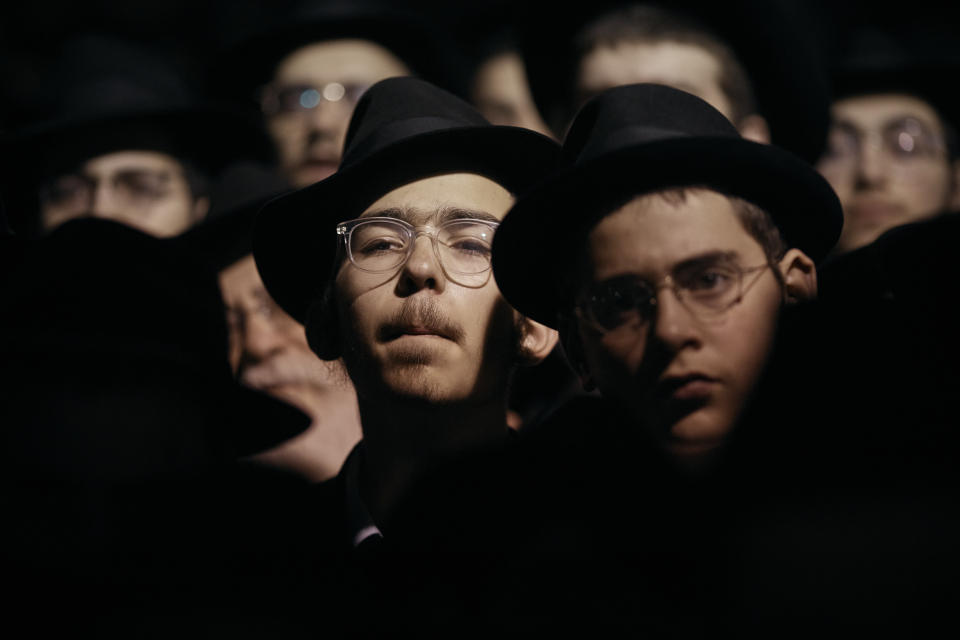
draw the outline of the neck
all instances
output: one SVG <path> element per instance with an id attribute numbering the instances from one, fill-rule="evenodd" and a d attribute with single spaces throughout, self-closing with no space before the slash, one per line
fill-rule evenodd
<path id="1" fill-rule="evenodd" d="M 507 435 L 505 397 L 482 405 L 411 403 L 392 403 L 378 404 L 360 401 L 360 410 L 365 451 L 365 463 L 361 473 L 361 493 L 374 520 L 379 523 L 386 521 L 418 475 L 444 460 L 453 459 L 472 450 L 504 441 Z"/>

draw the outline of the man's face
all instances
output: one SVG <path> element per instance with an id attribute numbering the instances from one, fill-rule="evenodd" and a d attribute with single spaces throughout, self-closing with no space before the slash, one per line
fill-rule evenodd
<path id="1" fill-rule="evenodd" d="M 628 325 L 604 332 L 580 318 L 576 324 L 585 367 L 603 395 L 621 406 L 672 453 L 682 457 L 698 456 L 715 448 L 736 423 L 762 372 L 773 342 L 782 296 L 780 284 L 769 267 L 762 248 L 743 228 L 728 200 L 715 192 L 690 189 L 684 202 L 673 203 L 656 196 L 637 199 L 606 216 L 590 233 L 587 242 L 585 291 L 625 281 L 659 286 L 669 274 L 677 285 L 708 292 L 721 281 L 716 274 L 744 269 L 741 288 L 734 290 L 732 305 L 719 313 L 695 311 L 687 289 L 682 303 L 669 285 L 657 288 L 648 323 Z M 736 290 L 743 296 L 736 303 Z"/>
<path id="2" fill-rule="evenodd" d="M 410 71 L 400 60 L 386 49 L 372 42 L 361 40 L 334 40 L 308 45 L 296 50 L 279 63 L 271 83 L 265 91 L 264 108 L 267 115 L 267 127 L 277 149 L 282 170 L 294 186 L 302 187 L 324 179 L 336 171 L 339 164 L 347 129 L 356 102 L 367 87 L 387 77 L 409 75 Z"/>
<path id="3" fill-rule="evenodd" d="M 878 94 L 842 99 L 832 106 L 833 123 L 828 143 L 828 150 L 817 167 L 837 193 L 844 210 L 844 228 L 835 250 L 843 252 L 868 244 L 892 227 L 929 217 L 949 208 L 956 191 L 954 169 L 948 159 L 943 123 L 929 103 L 912 96 L 899 94 Z"/>
<path id="4" fill-rule="evenodd" d="M 195 199 L 186 180 L 182 164 L 169 155 L 151 151 L 122 151 L 96 157 L 87 161 L 74 171 L 56 177 L 44 183 L 40 191 L 40 216 L 43 229 L 50 230 L 71 219 L 83 217 L 96 217 L 114 220 L 158 237 L 168 237 L 182 233 L 205 215 L 208 203 L 206 199 Z"/>
<path id="5" fill-rule="evenodd" d="M 507 375 L 516 358 L 517 336 L 515 311 L 503 300 L 492 278 L 484 276 L 468 287 L 449 280 L 440 264 L 430 236 L 418 235 L 411 257 L 393 273 L 364 273 L 345 258 L 334 281 L 346 364 L 362 401 L 378 401 L 387 398 L 435 404 L 481 404 L 495 400 L 503 403 Z M 399 218 L 427 231 L 444 221 L 461 217 L 500 221 L 513 202 L 511 194 L 497 183 L 475 174 L 448 174 L 415 181 L 391 191 L 369 206 L 360 217 L 385 216 Z"/>
<path id="6" fill-rule="evenodd" d="M 262 390 L 311 414 L 327 389 L 341 389 L 350 385 L 339 361 L 330 363 L 321 360 L 309 349 L 303 327 L 279 307 L 268 294 L 259 276 L 252 256 L 248 256 L 220 272 L 220 285 L 228 315 L 230 364 L 240 381 L 253 388 Z"/>
<path id="7" fill-rule="evenodd" d="M 577 90 L 583 101 L 609 88 L 636 83 L 656 83 L 670 86 L 700 97 L 722 113 L 729 119 L 733 117 L 731 104 L 720 87 L 720 64 L 712 54 L 697 45 L 665 41 L 656 43 L 622 42 L 613 47 L 602 46 L 594 49 L 585 55 L 581 61 L 577 81 Z"/>

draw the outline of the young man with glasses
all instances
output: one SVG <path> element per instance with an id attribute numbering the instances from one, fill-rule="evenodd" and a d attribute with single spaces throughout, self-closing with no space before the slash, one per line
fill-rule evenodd
<path id="1" fill-rule="evenodd" d="M 449 89 L 454 75 L 451 68 L 452 51 L 447 48 L 442 31 L 412 11 L 373 0 L 346 2 L 321 2 L 306 0 L 278 13 L 273 7 L 231 46 L 223 52 L 211 78 L 222 94 L 246 103 L 257 104 L 277 151 L 279 168 L 294 187 L 304 187 L 329 177 L 337 168 L 352 112 L 364 90 L 384 78 L 414 75 Z"/>
<path id="2" fill-rule="evenodd" d="M 824 180 L 799 159 L 780 149 L 744 140 L 720 113 L 691 94 L 659 85 L 629 85 L 604 92 L 580 112 L 564 144 L 570 166 L 520 200 L 498 232 L 494 247 L 494 272 L 506 298 L 525 314 L 560 330 L 564 345 L 587 387 L 597 387 L 607 404 L 655 447 L 680 466 L 699 469 L 719 451 L 745 413 L 771 356 L 782 308 L 817 296 L 816 261 L 824 256 L 839 232 L 840 214 L 837 198 Z"/>
<path id="3" fill-rule="evenodd" d="M 554 164 L 558 146 L 543 135 L 517 128 L 492 126 L 461 100 L 419 79 L 393 78 L 376 83 L 363 97 L 352 120 L 340 170 L 328 179 L 268 203 L 259 214 L 254 237 L 254 257 L 268 292 L 289 315 L 305 324 L 311 348 L 325 361 L 342 357 L 358 394 L 363 438 L 338 476 L 326 486 L 334 497 L 332 518 L 336 546 L 358 545 L 370 538 L 398 541 L 405 533 L 389 528 L 403 497 L 417 476 L 432 465 L 477 446 L 501 446 L 507 437 L 506 402 L 510 372 L 519 363 L 536 364 L 556 343 L 556 333 L 517 314 L 502 298 L 490 272 L 490 240 L 515 196 L 548 173 Z"/>
<path id="4" fill-rule="evenodd" d="M 846 50 L 833 72 L 836 99 L 832 106 L 832 123 L 826 152 L 816 165 L 838 194 L 844 209 L 845 226 L 834 252 L 843 253 L 869 244 L 891 228 L 960 209 L 960 174 L 955 123 L 950 120 L 957 111 L 956 95 L 944 80 L 958 66 L 935 48 L 939 41 L 928 27 L 905 29 L 898 39 L 878 28 L 863 27 L 848 34 Z M 951 42 L 943 51 L 956 49 Z"/>

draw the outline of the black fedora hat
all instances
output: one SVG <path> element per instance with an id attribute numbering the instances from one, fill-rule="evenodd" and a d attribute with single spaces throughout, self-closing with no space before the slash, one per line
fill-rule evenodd
<path id="1" fill-rule="evenodd" d="M 831 76 L 834 99 L 881 93 L 902 93 L 914 95 L 930 103 L 942 118 L 956 127 L 960 124 L 960 95 L 951 82 L 960 72 L 960 50 L 955 31 L 927 20 L 908 24 L 886 25 L 882 23 L 872 24 L 858 24 L 845 30 L 831 67 Z"/>
<path id="2" fill-rule="evenodd" d="M 369 89 L 358 103 L 348 129 L 342 163 L 338 172 L 325 180 L 269 202 L 259 213 L 254 234 L 254 254 L 262 279 L 273 298 L 292 316 L 304 324 L 309 309 L 331 270 L 337 250 L 336 223 L 359 215 L 367 206 L 392 189 L 421 178 L 455 172 L 470 172 L 486 176 L 518 194 L 553 171 L 560 147 L 548 137 L 523 128 L 491 125 L 465 101 L 418 78 L 402 77 L 383 80 Z"/>
<path id="3" fill-rule="evenodd" d="M 769 212 L 790 247 L 798 247 L 815 260 L 821 260 L 835 243 L 842 225 L 841 205 L 827 182 L 803 160 L 777 147 L 745 140 L 721 113 L 696 96 L 663 85 L 641 84 L 613 88 L 594 98 L 581 109 L 564 143 L 564 169 L 520 198 L 499 227 L 493 243 L 493 273 L 505 298 L 519 311 L 554 328 L 570 292 L 563 292 L 564 271 L 578 252 L 589 229 L 604 216 L 634 196 L 668 187 L 702 186 L 752 202 Z"/>
<path id="4" fill-rule="evenodd" d="M 257 90 L 270 80 L 276 67 L 285 56 L 303 46 L 327 40 L 356 39 L 371 41 L 388 49 L 409 67 L 413 74 L 459 95 L 464 95 L 463 62 L 457 46 L 448 35 L 423 13 L 404 6 L 379 0 L 300 0 L 281 10 L 273 6 L 262 15 L 254 15 L 252 20 L 225 30 L 222 48 L 210 67 L 210 82 L 219 95 L 246 102 L 256 99 Z"/>
<path id="5" fill-rule="evenodd" d="M 136 473 L 167 470 L 169 465 L 203 466 L 262 451 L 301 433 L 310 423 L 305 415 L 263 393 L 244 387 L 234 379 L 227 358 L 227 326 L 216 273 L 168 238 L 156 238 L 113 221 L 89 218 L 69 221 L 31 245 L 4 287 L 3 296 L 7 302 L 0 311 L 0 378 L 9 395 L 2 411 L 6 441 L 38 454 L 43 450 L 63 464 Z"/>
<path id="6" fill-rule="evenodd" d="M 182 69 L 153 49 L 116 38 L 82 36 L 65 43 L 39 94 L 35 98 L 34 117 L 7 130 L 2 140 L 5 194 L 16 217 L 12 222 L 16 230 L 30 231 L 24 218 L 34 214 L 37 183 L 93 157 L 121 150 L 148 150 L 164 152 L 181 160 L 189 160 L 201 171 L 212 176 L 232 162 L 245 159 L 273 162 L 274 148 L 260 121 L 235 107 L 207 99 Z"/>
<path id="7" fill-rule="evenodd" d="M 744 68 L 751 82 L 758 111 L 769 123 L 773 142 L 814 163 L 823 151 L 829 124 L 829 90 L 820 55 L 806 28 L 811 17 L 799 12 L 799 7 L 783 0 L 736 0 L 732 2 L 714 2 L 706 0 L 634 0 L 600 0 L 576 4 L 557 11 L 547 2 L 532 2 L 521 23 L 520 42 L 533 97 L 541 113 L 559 136 L 565 136 L 563 129 L 575 115 L 568 110 L 576 99 L 573 83 L 578 61 L 576 34 L 587 24 L 604 14 L 632 5 L 646 5 L 660 8 L 703 27 L 729 46 Z"/>

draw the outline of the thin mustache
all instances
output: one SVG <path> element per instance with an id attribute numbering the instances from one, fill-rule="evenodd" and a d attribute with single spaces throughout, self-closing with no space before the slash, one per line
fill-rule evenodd
<path id="1" fill-rule="evenodd" d="M 460 342 L 464 336 L 464 332 L 462 328 L 448 317 L 435 303 L 425 299 L 413 300 L 407 299 L 393 317 L 378 329 L 377 336 L 381 341 L 388 341 L 404 333 L 412 327 L 424 328 L 455 342 Z"/>

